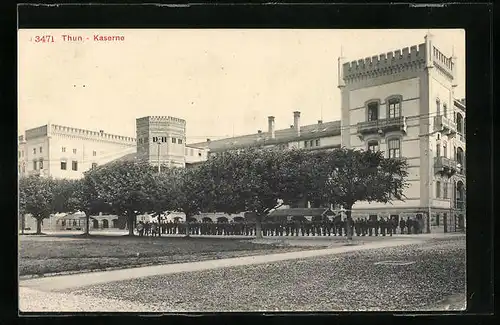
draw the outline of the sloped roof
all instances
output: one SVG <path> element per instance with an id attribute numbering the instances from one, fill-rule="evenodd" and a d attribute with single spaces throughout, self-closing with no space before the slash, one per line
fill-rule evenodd
<path id="1" fill-rule="evenodd" d="M 340 121 L 332 121 L 330 122 L 320 123 L 303 126 L 300 129 L 300 136 L 296 136 L 295 129 L 292 128 L 276 130 L 274 139 L 271 138 L 269 132 L 264 132 L 216 140 L 190 144 L 189 146 L 201 148 L 207 148 L 211 151 L 217 151 L 226 150 L 231 148 L 234 149 L 262 145 L 272 145 L 294 141 L 298 141 L 323 137 L 330 136 L 340 135 L 341 131 L 341 126 Z"/>
<path id="2" fill-rule="evenodd" d="M 317 217 L 315 216 L 332 215 L 333 213 L 334 212 L 327 208 L 289 208 L 287 209 L 278 209 L 274 211 L 269 214 L 269 217 L 281 217 L 290 216 L 295 217 L 308 216 Z"/>

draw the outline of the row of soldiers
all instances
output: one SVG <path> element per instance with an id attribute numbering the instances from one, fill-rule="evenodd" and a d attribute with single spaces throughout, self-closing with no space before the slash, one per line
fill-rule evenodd
<path id="1" fill-rule="evenodd" d="M 228 222 L 217 223 L 207 222 L 191 222 L 187 224 L 184 222 L 151 223 L 147 222 L 137 227 L 139 234 L 149 236 L 161 236 L 161 234 L 186 234 L 188 230 L 191 235 L 232 235 L 255 236 L 256 232 L 256 224 L 253 222 L 245 222 Z M 347 234 L 347 222 L 338 218 L 333 220 L 313 221 L 288 221 L 284 222 L 268 221 L 262 223 L 262 232 L 264 236 L 342 236 Z M 374 220 L 366 218 L 364 219 L 355 219 L 352 225 L 352 233 L 358 236 L 384 236 L 398 233 L 403 234 L 416 234 L 422 232 L 421 226 L 419 222 L 410 218 L 406 220 L 401 219 L 398 224 L 396 219 L 382 218 Z"/>

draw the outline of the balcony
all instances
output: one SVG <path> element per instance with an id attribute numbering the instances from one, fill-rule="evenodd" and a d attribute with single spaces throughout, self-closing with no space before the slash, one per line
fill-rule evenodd
<path id="1" fill-rule="evenodd" d="M 447 135 L 452 136 L 456 134 L 457 132 L 457 124 L 450 119 L 444 116 L 440 115 L 441 116 L 435 116 L 434 119 L 434 131 L 439 132 L 441 132 Z"/>
<path id="2" fill-rule="evenodd" d="M 396 118 L 378 119 L 380 120 L 361 122 L 357 124 L 357 131 L 361 138 L 367 135 L 374 134 L 378 134 L 382 135 L 388 132 L 394 131 L 398 131 L 406 133 L 407 126 L 405 117 L 394 117 Z"/>
<path id="3" fill-rule="evenodd" d="M 436 156 L 434 165 L 435 171 L 435 173 L 439 173 L 443 175 L 451 176 L 459 172 L 459 169 L 457 161 L 444 157 L 437 157 Z"/>

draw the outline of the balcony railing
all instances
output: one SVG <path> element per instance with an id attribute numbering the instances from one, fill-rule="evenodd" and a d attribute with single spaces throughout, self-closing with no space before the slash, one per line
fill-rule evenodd
<path id="1" fill-rule="evenodd" d="M 458 165 L 457 161 L 444 157 L 436 157 L 434 166 L 437 173 L 441 173 L 450 175 L 450 176 L 458 172 Z"/>
<path id="2" fill-rule="evenodd" d="M 406 132 L 406 117 L 395 117 L 393 118 L 382 119 L 371 121 L 361 122 L 357 124 L 357 132 L 362 135 L 372 134 L 377 133 L 386 133 L 392 131 L 399 131 Z"/>
<path id="3" fill-rule="evenodd" d="M 444 116 L 440 115 L 434 117 L 434 131 L 441 132 L 442 132 L 449 135 L 453 135 L 457 133 L 457 124 L 452 120 Z"/>

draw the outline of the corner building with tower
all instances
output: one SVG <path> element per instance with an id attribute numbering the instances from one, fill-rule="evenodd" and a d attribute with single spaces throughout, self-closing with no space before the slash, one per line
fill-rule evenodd
<path id="1" fill-rule="evenodd" d="M 422 220 L 430 226 L 451 230 L 465 227 L 465 99 L 459 100 L 455 97 L 457 63 L 453 54 L 449 57 L 442 53 L 434 44 L 431 35 L 426 35 L 424 43 L 397 51 L 382 54 L 361 60 L 348 62 L 343 57 L 339 58 L 339 87 L 341 95 L 341 145 L 350 148 L 368 150 L 382 150 L 387 158 L 405 158 L 409 166 L 408 187 L 405 193 L 405 201 L 392 201 L 390 204 L 359 202 L 353 207 L 353 215 L 374 218 L 378 216 L 399 218 L 406 215 Z"/>

